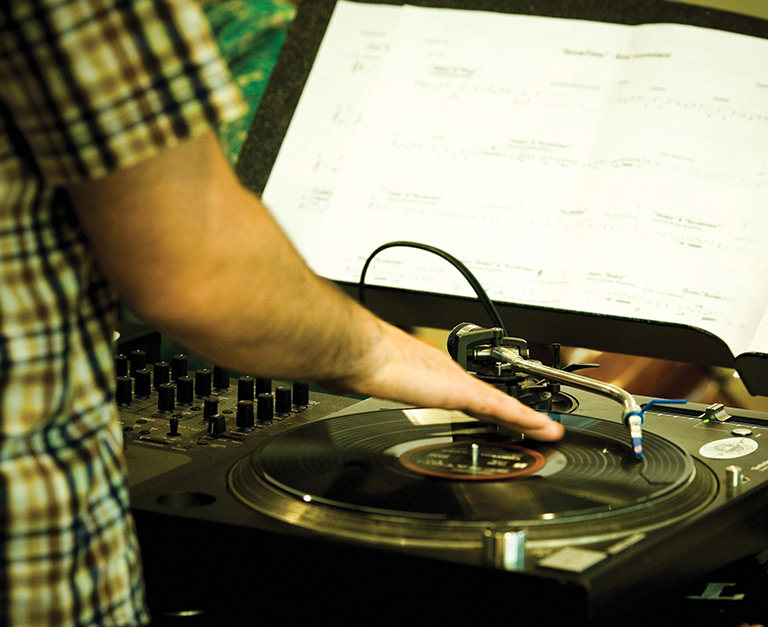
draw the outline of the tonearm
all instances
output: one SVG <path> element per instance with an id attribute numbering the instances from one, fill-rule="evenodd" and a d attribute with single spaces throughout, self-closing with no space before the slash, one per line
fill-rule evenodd
<path id="1" fill-rule="evenodd" d="M 547 366 L 539 362 L 528 359 L 527 343 L 520 338 L 505 337 L 502 328 L 486 328 L 470 323 L 463 323 L 458 325 L 450 332 L 448 340 L 448 350 L 452 357 L 466 370 L 475 374 L 487 372 L 501 378 L 505 372 L 518 372 L 542 378 L 552 382 L 568 385 L 614 399 L 622 405 L 622 419 L 629 429 L 633 451 L 636 459 L 641 459 L 643 454 L 642 435 L 643 411 L 632 395 L 619 387 L 558 368 Z"/>

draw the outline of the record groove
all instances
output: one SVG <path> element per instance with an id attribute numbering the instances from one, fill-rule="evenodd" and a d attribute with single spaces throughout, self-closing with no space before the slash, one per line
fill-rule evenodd
<path id="1" fill-rule="evenodd" d="M 235 464 L 229 474 L 230 489 L 244 504 L 272 517 L 318 532 L 407 544 L 449 544 L 475 541 L 488 525 L 513 524 L 529 529 L 529 538 L 548 541 L 600 534 L 619 536 L 665 524 L 705 507 L 716 491 L 716 481 L 673 442 L 647 432 L 642 462 L 634 459 L 626 429 L 621 424 L 571 415 L 557 415 L 567 429 L 563 439 L 555 444 L 516 439 L 458 413 L 417 409 L 382 411 L 336 417 L 309 423 L 273 436 Z"/>

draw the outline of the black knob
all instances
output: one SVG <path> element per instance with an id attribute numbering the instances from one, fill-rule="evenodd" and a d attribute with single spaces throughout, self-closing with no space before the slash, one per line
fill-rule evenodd
<path id="1" fill-rule="evenodd" d="M 237 396 L 238 400 L 248 400 L 253 401 L 254 399 L 255 382 L 253 378 L 247 375 L 239 378 L 238 381 L 238 389 Z"/>
<path id="2" fill-rule="evenodd" d="M 218 436 L 226 432 L 226 417 L 222 414 L 217 414 L 212 416 L 208 423 L 208 433 L 214 436 Z"/>
<path id="3" fill-rule="evenodd" d="M 172 356 L 171 367 L 171 375 L 173 382 L 178 381 L 179 378 L 188 374 L 188 359 L 186 355 L 182 354 L 177 354 Z"/>
<path id="4" fill-rule="evenodd" d="M 164 412 L 169 412 L 173 411 L 175 403 L 175 387 L 169 383 L 163 383 L 158 388 L 158 410 Z"/>
<path id="5" fill-rule="evenodd" d="M 121 376 L 116 378 L 116 394 L 115 399 L 117 404 L 123 406 L 130 405 L 132 401 L 132 379 L 128 376 Z"/>
<path id="6" fill-rule="evenodd" d="M 145 350 L 135 350 L 130 352 L 130 375 L 133 376 L 134 372 L 141 369 L 145 368 L 147 363 L 147 358 Z"/>
<path id="7" fill-rule="evenodd" d="M 169 422 L 170 431 L 166 434 L 171 437 L 175 437 L 180 435 L 178 431 L 179 423 L 179 416 L 175 414 L 170 417 Z"/>
<path id="8" fill-rule="evenodd" d="M 170 367 L 167 361 L 159 361 L 154 364 L 153 371 L 153 385 L 155 389 L 159 389 L 161 385 L 166 384 L 170 382 Z"/>
<path id="9" fill-rule="evenodd" d="M 125 376 L 129 376 L 128 361 L 128 357 L 124 354 L 118 354 L 113 357 L 114 362 L 115 366 L 115 373 L 117 377 Z"/>
<path id="10" fill-rule="evenodd" d="M 260 423 L 271 421 L 274 416 L 274 399 L 272 395 L 273 394 L 263 393 L 258 395 L 257 400 L 257 419 Z"/>
<path id="11" fill-rule="evenodd" d="M 237 403 L 236 423 L 238 428 L 244 431 L 249 431 L 253 429 L 254 425 L 254 407 L 252 401 L 242 400 Z"/>
<path id="12" fill-rule="evenodd" d="M 194 396 L 194 383 L 193 378 L 187 375 L 183 375 L 178 378 L 176 382 L 177 390 L 177 403 L 183 405 L 189 405 L 193 402 Z"/>
<path id="13" fill-rule="evenodd" d="M 205 397 L 210 395 L 212 390 L 212 372 L 208 369 L 200 369 L 195 374 L 195 394 L 199 397 Z"/>
<path id="14" fill-rule="evenodd" d="M 293 404 L 297 410 L 301 410 L 306 409 L 309 404 L 309 384 L 305 382 L 295 382 L 293 385 Z"/>
<path id="15" fill-rule="evenodd" d="M 275 388 L 275 413 L 277 416 L 284 417 L 289 416 L 291 412 L 292 406 L 291 389 L 285 386 L 279 386 Z"/>
<path id="16" fill-rule="evenodd" d="M 209 397 L 204 400 L 204 405 L 203 414 L 204 420 L 208 421 L 215 415 L 218 413 L 218 406 L 219 402 L 216 397 Z"/>
<path id="17" fill-rule="evenodd" d="M 213 381 L 214 389 L 219 390 L 224 390 L 229 389 L 230 383 L 230 379 L 229 372 L 225 369 L 218 366 L 214 366 L 213 377 Z"/>
<path id="18" fill-rule="evenodd" d="M 256 395 L 264 393 L 272 393 L 272 383 L 271 379 L 267 378 L 258 377 L 256 380 Z"/>
<path id="19" fill-rule="evenodd" d="M 151 373 L 146 367 L 135 372 L 134 392 L 136 397 L 144 399 L 149 398 L 151 391 Z"/>

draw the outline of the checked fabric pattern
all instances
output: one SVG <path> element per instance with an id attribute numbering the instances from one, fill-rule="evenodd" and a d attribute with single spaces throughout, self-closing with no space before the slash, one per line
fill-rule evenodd
<path id="1" fill-rule="evenodd" d="M 130 515 L 121 440 L 112 397 L 111 337 L 116 298 L 95 265 L 63 188 L 134 164 L 181 140 L 242 116 L 247 109 L 212 36 L 209 24 L 197 3 L 178 0 L 0 0 L 0 625 L 140 625 L 148 621 L 143 599 L 140 558 Z"/>

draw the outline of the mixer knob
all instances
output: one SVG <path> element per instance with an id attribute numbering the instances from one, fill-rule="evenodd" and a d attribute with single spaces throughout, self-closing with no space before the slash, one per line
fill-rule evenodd
<path id="1" fill-rule="evenodd" d="M 162 412 L 169 412 L 173 411 L 175 402 L 175 387 L 169 383 L 164 383 L 159 386 L 158 391 L 158 410 Z"/>
<path id="2" fill-rule="evenodd" d="M 183 405 L 189 405 L 193 402 L 194 396 L 193 389 L 194 383 L 193 378 L 187 375 L 184 375 L 179 377 L 176 383 L 177 389 L 177 403 Z"/>
<path id="3" fill-rule="evenodd" d="M 225 369 L 218 366 L 214 366 L 213 377 L 213 383 L 214 389 L 219 390 L 224 390 L 229 389 L 230 383 L 230 379 L 229 372 Z"/>
<path id="4" fill-rule="evenodd" d="M 212 417 L 218 413 L 218 408 L 219 402 L 216 397 L 209 397 L 204 400 L 203 416 L 204 420 L 209 421 Z"/>
<path id="5" fill-rule="evenodd" d="M 115 368 L 115 373 L 117 377 L 125 376 L 129 376 L 128 363 L 128 357 L 124 354 L 118 354 L 113 357 Z"/>
<path id="6" fill-rule="evenodd" d="M 210 395 L 212 390 L 212 372 L 208 369 L 200 369 L 195 374 L 195 394 L 199 397 L 206 397 Z"/>
<path id="7" fill-rule="evenodd" d="M 153 385 L 155 389 L 159 389 L 161 385 L 166 384 L 170 382 L 170 365 L 164 361 L 159 361 L 154 364 L 153 371 Z"/>
<path id="8" fill-rule="evenodd" d="M 135 371 L 134 382 L 134 393 L 137 398 L 145 399 L 149 398 L 151 391 L 151 372 L 146 368 Z"/>
<path id="9" fill-rule="evenodd" d="M 117 404 L 123 406 L 131 405 L 132 399 L 132 379 L 128 376 L 119 376 L 116 380 L 116 394 L 115 399 Z"/>
<path id="10" fill-rule="evenodd" d="M 269 422 L 274 418 L 274 400 L 272 394 L 267 393 L 263 393 L 258 395 L 257 404 L 257 420 L 261 423 Z"/>
<path id="11" fill-rule="evenodd" d="M 292 407 L 291 390 L 285 386 L 279 386 L 275 388 L 275 414 L 280 417 L 285 417 L 290 415 Z"/>
<path id="12" fill-rule="evenodd" d="M 167 435 L 171 437 L 176 437 L 180 435 L 178 430 L 179 424 L 179 416 L 175 414 L 170 417 L 169 422 L 170 429 Z"/>
<path id="13" fill-rule="evenodd" d="M 309 384 L 305 382 L 295 382 L 293 385 L 293 403 L 297 410 L 301 410 L 306 409 L 309 404 Z"/>
<path id="14" fill-rule="evenodd" d="M 212 416 L 208 423 L 208 433 L 213 436 L 218 436 L 226 432 L 226 417 L 222 414 L 216 414 Z"/>
<path id="15" fill-rule="evenodd" d="M 236 425 L 239 429 L 245 431 L 249 431 L 253 430 L 254 424 L 254 407 L 252 401 L 242 400 L 237 403 Z"/>
<path id="16" fill-rule="evenodd" d="M 268 378 L 257 377 L 256 382 L 256 396 L 263 393 L 272 393 L 272 380 Z"/>
<path id="17" fill-rule="evenodd" d="M 253 401 L 254 399 L 255 382 L 253 377 L 247 375 L 239 378 L 238 381 L 238 389 L 237 396 L 238 400 L 248 400 Z"/>
<path id="18" fill-rule="evenodd" d="M 177 354 L 172 356 L 171 367 L 171 376 L 173 381 L 178 381 L 179 378 L 187 375 L 188 371 L 188 359 L 186 355 L 182 354 Z"/>
<path id="19" fill-rule="evenodd" d="M 145 350 L 135 350 L 130 352 L 130 375 L 132 376 L 136 371 L 146 367 L 147 362 L 147 358 Z"/>

